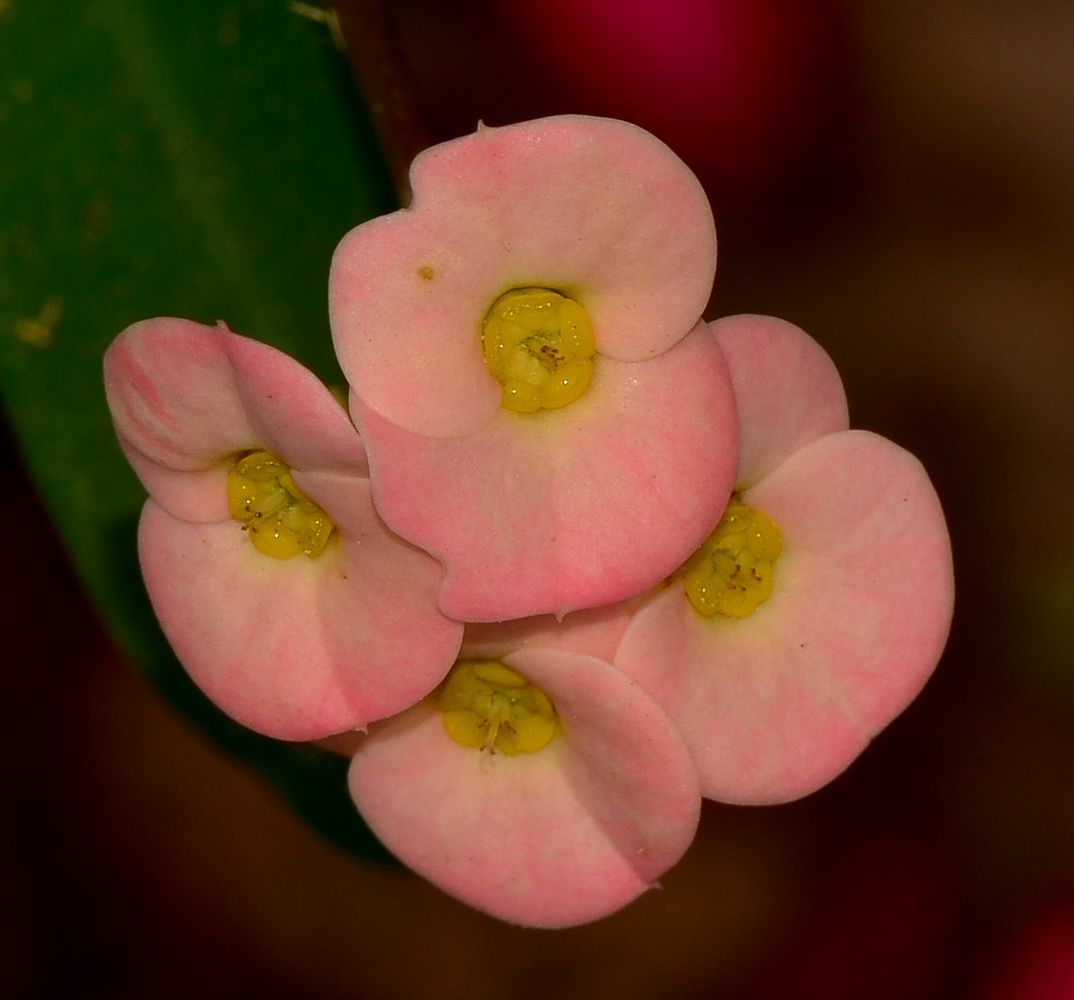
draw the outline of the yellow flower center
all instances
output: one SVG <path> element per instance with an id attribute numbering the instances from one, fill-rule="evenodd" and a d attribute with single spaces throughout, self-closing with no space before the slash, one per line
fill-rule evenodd
<path id="1" fill-rule="evenodd" d="M 720 521 L 708 539 L 683 566 L 681 571 L 685 593 L 695 610 L 704 617 L 712 617 L 718 614 L 740 618 L 748 616 L 771 595 L 773 584 L 773 564 L 782 551 L 779 533 L 772 521 L 762 512 L 746 505 L 733 496 Z"/>
<path id="2" fill-rule="evenodd" d="M 499 660 L 483 659 L 462 659 L 457 662 L 440 692 L 439 705 L 445 727 L 451 738 L 461 745 L 511 756 L 539 751 L 549 743 L 558 728 L 558 715 L 550 699 L 538 688 Z"/>
<path id="3" fill-rule="evenodd" d="M 322 554 L 334 529 L 334 524 L 324 511 L 295 485 L 288 465 L 267 451 L 258 450 L 241 457 L 229 471 L 226 486 L 229 514 L 241 524 L 258 550 L 274 558 L 285 559 L 303 553 L 313 560 Z"/>
<path id="4" fill-rule="evenodd" d="M 502 405 L 509 410 L 526 413 L 562 407 L 580 397 L 590 385 L 596 348 L 592 325 L 585 311 L 579 303 L 552 290 L 540 288 L 521 288 L 508 291 L 494 302 L 482 324 L 482 347 L 486 367 L 503 388 Z"/>

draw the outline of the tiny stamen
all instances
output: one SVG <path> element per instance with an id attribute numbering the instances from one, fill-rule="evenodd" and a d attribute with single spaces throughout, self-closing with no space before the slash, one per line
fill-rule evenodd
<path id="1" fill-rule="evenodd" d="M 228 474 L 226 486 L 229 514 L 242 525 L 256 549 L 275 558 L 286 559 L 302 553 L 313 560 L 323 553 L 335 528 L 334 524 L 325 512 L 302 492 L 294 482 L 289 465 L 267 451 L 259 450 L 247 454 L 238 459 Z"/>
<path id="2" fill-rule="evenodd" d="M 558 716 L 550 699 L 538 688 L 499 660 L 479 659 L 463 659 L 456 663 L 440 692 L 439 705 L 445 728 L 452 739 L 461 745 L 508 756 L 535 752 L 545 747 L 557 732 Z"/>
<path id="3" fill-rule="evenodd" d="M 708 539 L 683 566 L 680 572 L 685 593 L 694 609 L 704 617 L 724 616 L 741 618 L 750 615 L 771 595 L 773 587 L 773 564 L 781 552 L 781 540 L 775 525 L 764 513 L 743 503 L 737 496 L 733 496 L 720 521 Z"/>
<path id="4" fill-rule="evenodd" d="M 496 300 L 483 321 L 482 348 L 486 366 L 503 388 L 502 405 L 509 410 L 526 413 L 559 408 L 579 398 L 591 383 L 596 348 L 592 326 L 585 311 L 578 302 L 550 289 L 538 288 L 518 288 L 505 293 Z"/>

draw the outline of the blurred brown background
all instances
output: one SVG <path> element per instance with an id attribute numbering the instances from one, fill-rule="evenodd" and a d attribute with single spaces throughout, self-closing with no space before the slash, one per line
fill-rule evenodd
<path id="1" fill-rule="evenodd" d="M 13 665 L 0 705 L 4 805 L 0 830 L 0 995 L 13 997 L 510 998 L 921 998 L 1074 996 L 1074 985 L 1036 994 L 1021 976 L 1036 955 L 1074 958 L 1074 214 L 1074 8 L 1064 0 L 909 0 L 896 4 L 843 3 L 847 61 L 832 144 L 801 168 L 809 181 L 741 206 L 717 201 L 722 250 L 712 315 L 745 311 L 773 313 L 803 326 L 831 352 L 845 377 L 854 425 L 881 432 L 919 454 L 932 474 L 950 519 L 959 591 L 951 646 L 926 691 L 839 780 L 805 801 L 759 810 L 707 804 L 696 844 L 659 890 L 595 926 L 560 932 L 518 931 L 470 911 L 406 872 L 365 866 L 316 838 L 253 776 L 220 755 L 157 699 L 109 646 L 84 603 L 11 454 L 5 455 L 7 656 Z M 396 6 L 404 50 L 427 67 L 454 74 L 490 23 L 484 5 L 401 1 Z"/>

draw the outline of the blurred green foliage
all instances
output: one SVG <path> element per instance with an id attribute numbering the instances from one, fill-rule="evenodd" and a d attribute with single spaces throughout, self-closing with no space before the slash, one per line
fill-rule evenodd
<path id="1" fill-rule="evenodd" d="M 394 207 L 391 186 L 344 56 L 334 49 L 326 27 L 292 12 L 283 0 L 0 0 L 0 383 L 7 416 L 30 472 L 84 586 L 126 654 L 176 707 L 229 752 L 259 768 L 313 825 L 335 841 L 367 857 L 385 857 L 346 797 L 344 759 L 262 738 L 230 722 L 196 691 L 166 646 L 145 595 L 136 561 L 135 526 L 145 495 L 116 446 L 103 394 L 100 359 L 111 339 L 132 321 L 169 314 L 229 327 L 282 348 L 330 381 L 338 380 L 327 324 L 327 275 L 332 249 L 349 227 Z"/>

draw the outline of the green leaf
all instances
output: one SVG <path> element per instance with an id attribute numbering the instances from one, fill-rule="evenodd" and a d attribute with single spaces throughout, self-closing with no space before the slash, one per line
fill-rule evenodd
<path id="1" fill-rule="evenodd" d="M 328 837 L 366 857 L 386 857 L 347 797 L 343 758 L 258 736 L 229 721 L 198 692 L 171 654 L 150 609 L 137 566 L 134 529 L 145 494 L 116 445 L 103 393 L 100 358 L 114 336 L 133 321 L 165 314 L 216 323 L 281 347 L 331 382 L 340 380 L 329 338 L 326 301 L 328 265 L 335 244 L 351 226 L 394 207 L 389 179 L 344 58 L 334 49 L 326 26 L 294 14 L 283 0 L 0 0 L 0 390 L 24 459 L 88 593 L 125 652 L 173 704 L 229 752 L 259 768 L 309 821 Z"/>

